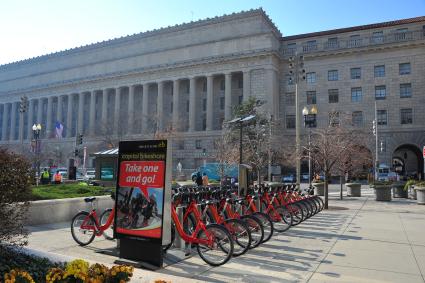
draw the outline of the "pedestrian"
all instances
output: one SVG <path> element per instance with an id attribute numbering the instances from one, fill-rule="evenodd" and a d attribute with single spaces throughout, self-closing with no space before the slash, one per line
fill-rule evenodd
<path id="1" fill-rule="evenodd" d="M 206 173 L 204 171 L 202 178 L 202 185 L 204 186 L 208 186 L 209 183 L 209 179 Z"/>
<path id="2" fill-rule="evenodd" d="M 61 184 L 62 182 L 62 176 L 59 171 L 60 170 L 57 170 L 53 177 L 54 183 L 57 184 Z"/>
<path id="3" fill-rule="evenodd" d="M 50 183 L 50 174 L 48 170 L 46 169 L 48 168 L 44 168 L 43 172 L 41 174 L 40 178 L 41 184 L 45 185 Z"/>
<path id="4" fill-rule="evenodd" d="M 202 186 L 203 182 L 202 177 L 200 172 L 198 171 L 196 175 L 196 179 L 195 181 L 198 186 Z"/>

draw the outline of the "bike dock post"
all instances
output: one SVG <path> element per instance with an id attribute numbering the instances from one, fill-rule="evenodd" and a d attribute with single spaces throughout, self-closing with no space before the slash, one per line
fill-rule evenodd
<path id="1" fill-rule="evenodd" d="M 176 230 L 175 237 L 174 246 L 179 249 L 184 251 L 185 249 L 185 241 L 180 237 L 179 232 L 178 234 Z M 184 213 L 183 212 L 183 208 L 182 206 L 178 206 L 176 209 L 177 214 L 180 222 L 181 223 L 184 225 L 183 222 L 183 217 Z"/>

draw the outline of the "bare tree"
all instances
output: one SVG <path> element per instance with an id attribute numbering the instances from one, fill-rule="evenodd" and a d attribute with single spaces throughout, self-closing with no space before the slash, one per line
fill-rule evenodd
<path id="1" fill-rule="evenodd" d="M 230 135 L 223 134 L 222 136 L 214 141 L 214 144 L 216 149 L 214 157 L 218 162 L 217 169 L 220 175 L 221 180 L 224 180 L 224 177 L 229 174 L 231 169 L 238 163 L 237 161 L 239 157 L 239 153 L 238 148 L 233 146 L 229 146 L 230 142 L 229 139 Z"/>
<path id="2" fill-rule="evenodd" d="M 365 133 L 360 129 L 351 126 L 351 122 L 347 122 L 347 118 L 342 120 L 339 113 L 331 113 L 329 119 L 329 125 L 326 127 L 312 131 L 312 138 L 310 147 L 305 148 L 306 152 L 310 151 L 312 159 L 316 168 L 324 173 L 325 181 L 325 208 L 328 208 L 328 181 L 330 178 L 332 173 L 344 170 L 346 166 L 357 167 L 357 164 L 361 164 L 367 157 L 360 157 L 358 151 L 359 147 L 366 147 L 366 142 Z M 354 160 L 359 160 L 359 162 L 354 163 Z"/>

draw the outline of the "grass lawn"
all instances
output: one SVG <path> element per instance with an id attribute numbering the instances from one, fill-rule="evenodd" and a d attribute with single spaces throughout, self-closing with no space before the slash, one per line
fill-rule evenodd
<path id="1" fill-rule="evenodd" d="M 67 198 L 84 197 L 93 196 L 110 195 L 111 191 L 115 189 L 114 187 L 88 186 L 86 183 L 71 183 L 73 184 L 47 185 L 32 186 L 32 195 L 31 200 L 36 200 L 59 199 Z"/>

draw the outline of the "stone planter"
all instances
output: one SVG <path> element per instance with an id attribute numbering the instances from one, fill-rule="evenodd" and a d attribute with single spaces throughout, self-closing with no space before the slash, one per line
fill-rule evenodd
<path id="1" fill-rule="evenodd" d="M 392 200 L 391 191 L 391 186 L 389 185 L 374 185 L 375 195 L 376 196 L 375 200 L 378 201 L 390 201 Z"/>
<path id="2" fill-rule="evenodd" d="M 314 194 L 320 196 L 324 196 L 324 183 L 312 183 L 312 185 L 314 188 Z"/>
<path id="3" fill-rule="evenodd" d="M 394 198 L 406 198 L 408 197 L 408 193 L 407 190 L 404 190 L 404 183 L 397 183 L 390 186 L 392 187 L 393 195 Z"/>
<path id="4" fill-rule="evenodd" d="M 408 194 L 409 194 L 409 198 L 415 200 L 417 199 L 417 193 L 415 189 L 414 190 L 414 186 L 410 186 Z"/>
<path id="5" fill-rule="evenodd" d="M 417 195 L 417 203 L 420 204 L 425 205 L 425 187 L 421 187 L 415 186 L 414 189 Z"/>
<path id="6" fill-rule="evenodd" d="M 361 197 L 361 184 L 357 183 L 347 183 L 345 184 L 347 191 L 347 196 L 354 197 Z"/>

